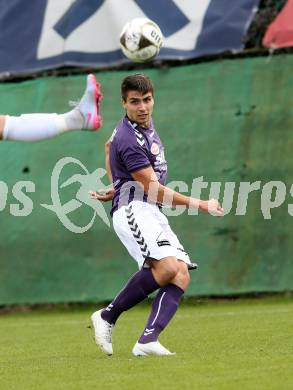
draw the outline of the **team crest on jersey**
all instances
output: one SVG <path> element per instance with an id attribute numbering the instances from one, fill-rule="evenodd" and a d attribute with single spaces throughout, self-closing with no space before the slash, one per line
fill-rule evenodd
<path id="1" fill-rule="evenodd" d="M 158 155 L 160 151 L 159 146 L 157 143 L 153 142 L 151 148 L 151 153 L 154 155 Z"/>

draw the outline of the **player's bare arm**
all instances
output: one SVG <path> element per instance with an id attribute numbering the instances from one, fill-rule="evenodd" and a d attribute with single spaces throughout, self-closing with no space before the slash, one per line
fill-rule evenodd
<path id="1" fill-rule="evenodd" d="M 192 209 L 198 209 L 204 212 L 208 212 L 216 216 L 222 216 L 223 212 L 223 209 L 218 201 L 214 199 L 207 200 L 207 201 L 194 198 L 183 195 L 167 187 L 160 184 L 154 171 L 152 167 L 148 167 L 135 172 L 131 174 L 134 180 L 143 186 L 145 194 L 148 194 L 149 199 L 154 202 L 158 202 L 166 205 L 175 206 L 185 206 Z"/>
<path id="2" fill-rule="evenodd" d="M 148 167 L 133 173 L 132 174 L 133 179 L 144 187 L 144 192 L 148 194 L 150 201 L 157 202 L 167 205 L 174 206 L 185 206 L 192 209 L 198 209 L 204 212 L 208 212 L 216 216 L 222 216 L 223 209 L 217 199 L 212 199 L 206 201 L 194 198 L 183 195 L 167 187 L 160 184 L 152 167 Z M 90 192 L 91 198 L 102 201 L 110 201 L 113 197 L 114 189 L 109 189 L 103 190 L 97 192 L 93 191 Z M 109 178 L 112 177 L 109 161 L 109 157 L 106 156 L 106 168 Z M 109 148 L 109 145 L 104 148 Z"/>
<path id="3" fill-rule="evenodd" d="M 3 132 L 5 124 L 5 116 L 1 115 L 0 116 L 0 139 L 4 138 L 3 137 Z"/>
<path id="4" fill-rule="evenodd" d="M 110 183 L 114 182 L 113 181 L 110 165 L 110 150 L 111 140 L 109 139 L 105 144 L 105 165 L 107 173 Z"/>
<path id="5" fill-rule="evenodd" d="M 93 199 L 99 200 L 104 202 L 111 201 L 113 198 L 114 193 L 114 189 L 113 187 L 105 189 L 102 189 L 98 191 L 90 191 L 90 197 Z M 110 150 L 111 140 L 109 139 L 105 144 L 105 165 L 107 173 L 107 175 L 111 184 L 112 184 L 113 181 L 112 174 L 110 166 L 110 159 L 109 154 L 110 156 Z"/>

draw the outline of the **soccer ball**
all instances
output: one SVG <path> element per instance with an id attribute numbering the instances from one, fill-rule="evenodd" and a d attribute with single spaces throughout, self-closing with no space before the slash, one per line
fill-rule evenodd
<path id="1" fill-rule="evenodd" d="M 154 58 L 159 52 L 163 42 L 163 36 L 161 31 L 159 27 L 156 23 L 149 19 L 145 18 L 134 18 L 124 26 L 120 35 L 120 46 L 122 51 L 126 57 L 135 62 L 143 62 L 148 61 Z"/>

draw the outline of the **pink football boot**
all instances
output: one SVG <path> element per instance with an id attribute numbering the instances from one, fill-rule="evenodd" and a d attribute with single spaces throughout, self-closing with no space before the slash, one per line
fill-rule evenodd
<path id="1" fill-rule="evenodd" d="M 86 89 L 77 107 L 84 119 L 83 130 L 98 131 L 102 125 L 102 119 L 99 113 L 102 96 L 100 89 L 100 84 L 96 80 L 96 76 L 90 73 L 87 77 L 87 84 Z"/>

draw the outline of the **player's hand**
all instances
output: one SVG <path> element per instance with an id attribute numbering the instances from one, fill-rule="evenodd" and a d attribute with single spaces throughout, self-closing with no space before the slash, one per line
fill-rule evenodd
<path id="1" fill-rule="evenodd" d="M 201 201 L 200 203 L 200 207 L 199 207 L 201 211 L 207 212 L 214 216 L 218 216 L 218 217 L 222 216 L 224 211 L 220 204 L 218 200 L 214 199 L 211 199 L 207 201 Z"/>
<path id="2" fill-rule="evenodd" d="M 110 188 L 106 189 L 102 189 L 98 191 L 91 191 L 89 192 L 91 199 L 94 199 L 105 202 L 109 201 L 113 199 L 114 192 L 114 188 Z"/>

